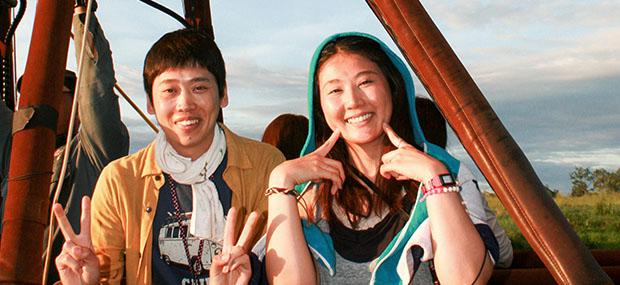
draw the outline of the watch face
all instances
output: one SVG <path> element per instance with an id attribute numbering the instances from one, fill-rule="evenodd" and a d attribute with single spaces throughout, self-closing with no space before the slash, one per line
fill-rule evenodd
<path id="1" fill-rule="evenodd" d="M 449 184 L 453 184 L 454 182 L 454 180 L 451 175 L 447 174 L 444 174 L 439 176 L 440 180 L 443 185 Z"/>

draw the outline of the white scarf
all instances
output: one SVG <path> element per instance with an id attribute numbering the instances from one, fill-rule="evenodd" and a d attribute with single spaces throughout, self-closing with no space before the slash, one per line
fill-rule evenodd
<path id="1" fill-rule="evenodd" d="M 214 131 L 214 137 L 210 147 L 207 151 L 194 161 L 177 153 L 167 140 L 163 131 L 159 132 L 155 139 L 155 156 L 157 164 L 163 171 L 171 176 L 176 182 L 191 185 L 192 191 L 192 212 L 189 232 L 196 237 L 207 239 L 221 243 L 223 239 L 225 223 L 224 213 L 215 184 L 209 178 L 215 171 L 223 160 L 226 150 L 226 141 L 222 130 L 217 124 Z"/>

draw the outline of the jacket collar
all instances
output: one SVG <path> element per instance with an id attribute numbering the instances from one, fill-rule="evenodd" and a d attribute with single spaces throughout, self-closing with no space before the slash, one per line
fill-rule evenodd
<path id="1" fill-rule="evenodd" d="M 253 166 L 245 150 L 240 145 L 242 142 L 242 138 L 230 131 L 224 124 L 220 123 L 219 125 L 223 130 L 226 138 L 227 160 L 228 166 L 235 167 L 243 169 L 252 168 Z M 155 158 L 155 142 L 151 142 L 146 148 L 142 150 L 146 159 L 142 160 L 141 170 L 141 175 L 142 177 L 159 175 L 162 174 L 162 170 L 157 164 Z"/>

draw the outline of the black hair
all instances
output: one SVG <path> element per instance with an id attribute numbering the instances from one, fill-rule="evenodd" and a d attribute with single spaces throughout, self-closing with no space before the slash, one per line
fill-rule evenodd
<path id="1" fill-rule="evenodd" d="M 416 146 L 413 137 L 413 130 L 409 112 L 405 82 L 400 72 L 378 42 L 362 36 L 348 36 L 335 39 L 325 45 L 320 54 L 315 70 L 313 92 L 313 115 L 315 119 L 316 145 L 322 145 L 333 132 L 327 124 L 320 103 L 320 95 L 318 85 L 318 75 L 322 65 L 333 56 L 339 53 L 350 53 L 359 55 L 373 62 L 379 67 L 389 84 L 393 109 L 389 124 L 400 137 L 410 144 Z M 334 199 L 344 210 L 352 225 L 356 226 L 360 217 L 368 217 L 373 210 L 377 213 L 383 209 L 382 205 L 387 205 L 392 211 L 401 209 L 404 200 L 400 190 L 404 188 L 407 193 L 407 197 L 415 197 L 418 183 L 414 181 L 398 181 L 394 179 L 386 179 L 377 174 L 376 188 L 366 184 L 365 179 L 356 177 L 363 174 L 352 165 L 344 142 L 340 139 L 328 154 L 331 158 L 341 161 L 347 176 L 343 185 L 343 190 L 332 195 L 330 191 L 331 183 L 324 183 L 318 194 L 318 203 L 322 209 L 330 209 Z M 395 148 L 386 138 L 384 145 L 384 152 L 388 152 Z M 328 220 L 332 217 L 330 211 L 324 211 L 323 218 Z M 382 193 L 373 193 L 368 189 L 374 189 Z"/>
<path id="2" fill-rule="evenodd" d="M 170 32 L 161 37 L 158 41 L 154 43 L 147 54 L 144 62 L 143 77 L 144 89 L 152 103 L 152 85 L 156 77 L 170 68 L 185 67 L 200 67 L 205 68 L 214 75 L 217 83 L 220 99 L 224 96 L 226 85 L 226 74 L 224 61 L 221 53 L 217 45 L 212 38 L 201 32 L 191 29 L 183 29 Z"/>

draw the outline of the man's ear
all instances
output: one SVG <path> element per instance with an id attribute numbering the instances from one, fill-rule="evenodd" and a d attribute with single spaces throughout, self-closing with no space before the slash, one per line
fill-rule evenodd
<path id="1" fill-rule="evenodd" d="M 224 85 L 222 95 L 220 101 L 220 107 L 223 108 L 227 106 L 229 102 L 228 100 L 227 87 L 225 86 Z"/>
<path id="2" fill-rule="evenodd" d="M 147 112 L 152 115 L 155 114 L 155 111 L 152 103 L 150 98 L 147 98 Z"/>

